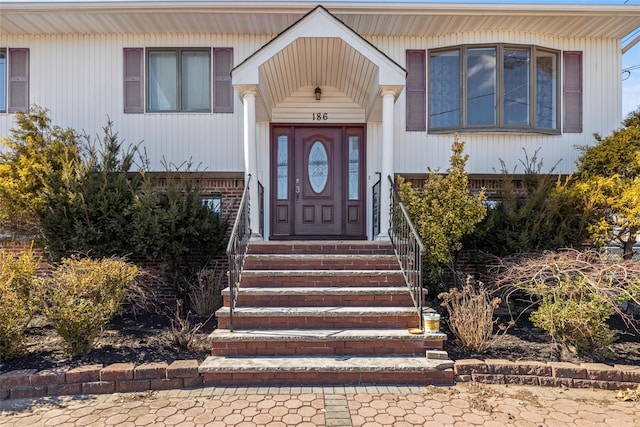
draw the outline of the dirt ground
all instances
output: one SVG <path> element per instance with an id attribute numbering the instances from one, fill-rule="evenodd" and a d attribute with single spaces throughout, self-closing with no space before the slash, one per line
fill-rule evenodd
<path id="1" fill-rule="evenodd" d="M 120 362 L 140 363 L 194 359 L 202 361 L 209 355 L 209 345 L 207 336 L 216 326 L 216 319 L 211 319 L 195 336 L 191 350 L 179 348 L 172 343 L 171 322 L 169 316 L 155 315 L 125 315 L 115 318 L 97 343 L 96 348 L 86 355 L 77 357 L 67 356 L 63 351 L 63 341 L 43 316 L 35 318 L 27 333 L 28 346 L 23 357 L 0 363 L 0 373 L 18 369 L 44 369 L 58 367 L 73 367 L 90 364 L 99 364 L 107 365 Z M 620 330 L 619 340 L 612 346 L 613 359 L 599 359 L 586 355 L 576 356 L 552 341 L 550 337 L 541 330 L 532 326 L 526 319 L 520 318 L 517 326 L 511 327 L 485 354 L 475 354 L 461 347 L 450 333 L 444 346 L 452 360 L 465 358 L 523 360 L 581 362 L 601 362 L 609 364 L 617 364 L 640 365 L 640 336 L 624 329 L 624 325 L 613 322 L 613 326 Z M 442 321 L 442 328 L 446 332 L 446 321 Z M 193 323 L 201 322 L 207 319 L 194 319 Z"/>

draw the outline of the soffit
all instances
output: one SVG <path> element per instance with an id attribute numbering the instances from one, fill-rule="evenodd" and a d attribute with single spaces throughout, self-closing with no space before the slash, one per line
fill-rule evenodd
<path id="1" fill-rule="evenodd" d="M 316 6 L 315 2 L 228 2 L 204 1 L 198 2 L 154 1 L 114 2 L 4 2 L 0 3 L 0 34 L 108 34 L 112 33 L 151 34 L 158 33 L 181 34 L 278 34 L 299 19 Z M 364 2 L 345 3 L 325 2 L 324 6 L 335 16 L 356 32 L 364 36 L 428 36 L 471 31 L 496 30 L 530 32 L 559 37 L 588 37 L 621 38 L 640 27 L 640 7 L 633 5 L 515 5 L 420 3 L 386 3 Z"/>
<path id="2" fill-rule="evenodd" d="M 377 87 L 378 67 L 355 49 L 340 38 L 320 38 L 312 37 L 297 39 L 272 57 L 259 67 L 261 92 L 264 98 L 269 100 L 269 106 L 277 105 L 282 102 L 301 87 L 308 86 L 329 86 L 334 87 L 358 104 L 366 106 L 372 89 Z"/>

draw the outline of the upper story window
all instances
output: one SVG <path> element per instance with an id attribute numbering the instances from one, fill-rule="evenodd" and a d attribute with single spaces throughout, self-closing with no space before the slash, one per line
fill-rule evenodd
<path id="1" fill-rule="evenodd" d="M 11 113 L 21 111 L 27 111 L 29 106 L 29 49 L 23 48 L 0 49 L 0 113 Z"/>
<path id="2" fill-rule="evenodd" d="M 233 112 L 233 91 L 230 74 L 233 62 L 233 50 L 228 48 L 148 48 L 124 48 L 124 113 L 161 112 L 209 112 L 220 113 Z"/>
<path id="3" fill-rule="evenodd" d="M 506 130 L 533 131 L 547 133 L 559 133 L 559 98 L 559 52 L 532 46 L 498 44 L 494 45 L 472 45 L 429 51 L 429 130 L 433 132 L 464 130 L 477 131 Z"/>
<path id="4" fill-rule="evenodd" d="M 157 50 L 147 50 L 148 57 L 147 80 L 147 110 L 151 112 L 177 112 L 181 111 L 188 112 L 210 112 L 211 106 L 210 49 L 167 49 Z"/>

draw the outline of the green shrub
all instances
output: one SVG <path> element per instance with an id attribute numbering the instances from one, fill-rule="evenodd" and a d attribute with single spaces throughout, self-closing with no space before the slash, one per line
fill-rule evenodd
<path id="1" fill-rule="evenodd" d="M 94 259 L 73 257 L 62 260 L 52 271 L 51 277 L 46 280 L 41 296 L 44 313 L 66 344 L 66 351 L 73 355 L 86 354 L 91 350 L 102 331 L 116 313 L 120 313 L 127 291 L 127 286 L 135 280 L 138 268 L 121 259 L 113 258 Z"/>
<path id="2" fill-rule="evenodd" d="M 66 170 L 58 181 L 46 181 L 44 194 L 47 208 L 40 220 L 48 253 L 55 261 L 76 253 L 83 253 L 95 258 L 115 256 L 124 256 L 133 252 L 131 237 L 133 233 L 133 200 L 140 178 L 139 174 L 128 174 L 134 163 L 136 147 L 123 148 L 117 133 L 113 129 L 113 124 L 110 120 L 103 129 L 103 136 L 92 144 L 85 134 L 85 142 L 82 146 L 82 157 L 69 162 Z"/>
<path id="3" fill-rule="evenodd" d="M 530 318 L 535 325 L 545 330 L 555 339 L 566 345 L 572 351 L 579 353 L 587 353 L 605 357 L 609 352 L 608 346 L 616 340 L 616 332 L 609 328 L 607 321 L 613 314 L 617 314 L 627 326 L 639 333 L 638 320 L 631 315 L 622 311 L 621 304 L 625 301 L 636 304 L 640 303 L 640 263 L 632 260 L 617 259 L 606 254 L 593 251 L 564 250 L 560 252 L 550 252 L 522 257 L 514 260 L 506 258 L 501 261 L 506 267 L 498 276 L 497 284 L 511 292 L 526 293 L 532 298 L 532 305 L 536 307 Z"/>
<path id="4" fill-rule="evenodd" d="M 24 348 L 25 342 L 24 334 L 33 313 L 32 292 L 36 284 L 36 274 L 41 260 L 31 250 L 23 252 L 18 256 L 13 255 L 0 248 L 0 360 L 10 359 L 21 354 Z"/>
<path id="5" fill-rule="evenodd" d="M 562 282 L 552 290 L 550 294 L 544 295 L 538 307 L 530 316 L 532 323 L 548 332 L 553 338 L 565 344 L 574 352 L 583 354 L 592 353 L 602 356 L 607 356 L 609 346 L 615 341 L 617 333 L 608 326 L 606 322 L 615 312 L 607 298 L 600 294 L 592 291 L 582 280 L 578 280 Z"/>
<path id="6" fill-rule="evenodd" d="M 470 194 L 468 188 L 468 175 L 465 170 L 468 155 L 463 155 L 464 143 L 456 137 L 453 144 L 449 167 L 444 175 L 439 175 L 437 171 L 429 170 L 429 177 L 422 189 L 415 189 L 400 177 L 399 182 L 399 191 L 408 213 L 426 247 L 426 253 L 424 261 L 424 274 L 428 289 L 432 291 L 438 291 L 437 281 L 440 277 L 443 265 L 452 262 L 454 253 L 460 249 L 463 236 L 473 231 L 476 225 L 486 215 L 486 209 L 482 203 L 485 198 L 484 191 L 477 195 Z"/>
<path id="7" fill-rule="evenodd" d="M 166 170 L 166 188 L 164 192 L 158 191 L 158 184 L 152 175 L 145 173 L 140 191 L 136 194 L 133 221 L 134 233 L 132 237 L 136 247 L 136 251 L 144 255 L 147 259 L 160 261 L 163 274 L 167 282 L 173 285 L 177 299 L 184 301 L 187 307 L 191 307 L 190 295 L 193 284 L 197 282 L 196 273 L 207 264 L 208 260 L 220 255 L 226 246 L 227 222 L 202 203 L 197 180 L 192 177 L 188 166 L 185 172 Z"/>
<path id="8" fill-rule="evenodd" d="M 60 179 L 70 162 L 77 158 L 80 150 L 77 135 L 74 130 L 52 125 L 46 109 L 34 106 L 27 112 L 19 112 L 15 114 L 16 128 L 12 129 L 9 137 L 2 137 L 0 152 L 0 230 L 17 235 L 29 235 L 40 236 L 41 230 L 40 219 L 47 210 L 47 204 L 44 192 L 45 184 L 53 184 Z"/>
<path id="9" fill-rule="evenodd" d="M 571 247 L 580 249 L 589 237 L 587 222 L 579 212 L 580 201 L 576 192 L 571 188 L 571 178 L 552 175 L 553 169 L 547 174 L 541 173 L 542 162 L 538 162 L 537 153 L 530 158 L 525 153 L 524 170 L 521 189 L 517 187 L 513 174 L 509 173 L 503 163 L 501 185 L 498 199 L 487 211 L 486 217 L 480 222 L 472 233 L 465 237 L 463 245 L 465 249 L 475 249 L 498 256 Z"/>

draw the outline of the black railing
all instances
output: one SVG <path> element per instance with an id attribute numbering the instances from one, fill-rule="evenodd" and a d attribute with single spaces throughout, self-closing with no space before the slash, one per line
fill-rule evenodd
<path id="1" fill-rule="evenodd" d="M 377 182 L 373 185 L 372 190 L 372 199 L 373 203 L 372 210 L 372 236 L 375 238 L 380 232 L 380 220 L 381 198 L 381 185 L 380 172 L 375 172 L 378 176 Z"/>
<path id="2" fill-rule="evenodd" d="M 259 220 L 259 230 L 260 236 L 264 236 L 264 188 L 262 184 L 258 181 L 258 198 Z"/>
<path id="3" fill-rule="evenodd" d="M 235 222 L 232 231 L 227 248 L 227 254 L 229 262 L 229 268 L 228 275 L 230 292 L 229 301 L 230 312 L 229 317 L 229 330 L 233 332 L 233 317 L 243 268 L 249 241 L 251 235 L 250 220 L 250 194 L 249 189 L 252 175 L 248 175 Z"/>
<path id="4" fill-rule="evenodd" d="M 419 317 L 419 328 L 424 330 L 423 309 L 423 289 L 422 278 L 423 259 L 425 252 L 424 246 L 408 214 L 391 177 L 388 176 L 390 187 L 390 214 L 389 235 L 395 252 L 401 267 L 406 283 L 409 288 L 416 309 Z"/>

